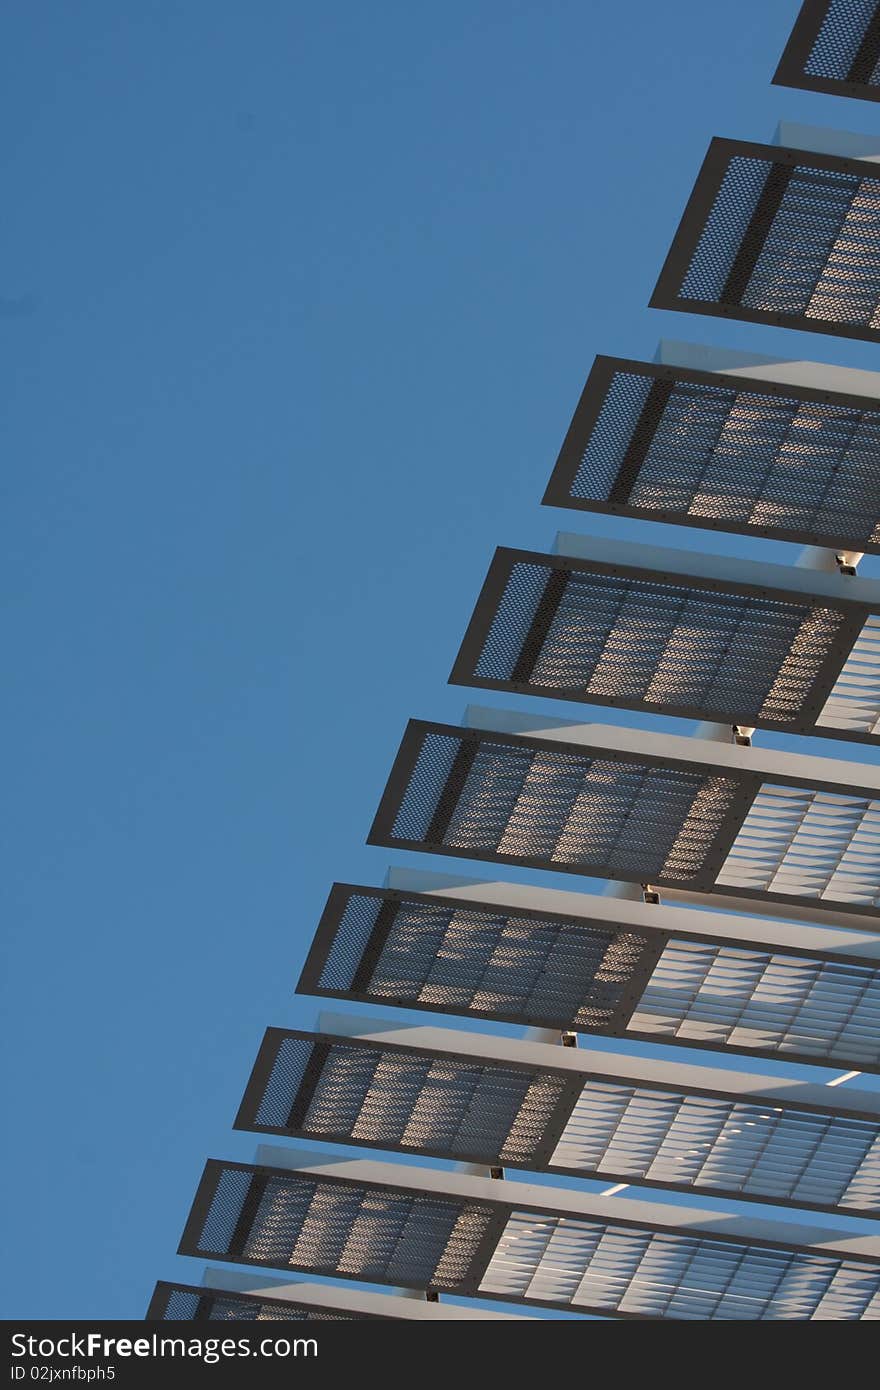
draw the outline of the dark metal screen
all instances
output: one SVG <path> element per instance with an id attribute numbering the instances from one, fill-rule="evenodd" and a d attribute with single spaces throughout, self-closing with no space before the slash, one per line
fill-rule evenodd
<path id="1" fill-rule="evenodd" d="M 873 0 L 805 0 L 773 80 L 781 85 L 870 100 L 880 100 L 880 6 Z"/>
<path id="2" fill-rule="evenodd" d="M 298 985 L 298 991 L 541 1026 L 615 1032 L 626 1023 L 667 937 L 662 932 L 643 933 L 606 924 L 448 898 L 339 884 L 333 888 Z"/>
<path id="3" fill-rule="evenodd" d="M 641 933 L 597 920 L 558 916 L 459 899 L 337 884 L 331 894 L 297 987 L 298 992 L 513 1023 L 642 1038 L 694 1048 L 724 1048 L 737 1053 L 877 1072 L 880 1068 L 880 969 L 859 959 L 769 948 L 734 940 L 726 943 L 656 930 Z"/>
<path id="4" fill-rule="evenodd" d="M 591 371 L 545 494 L 544 504 L 613 513 L 843 549 L 880 553 L 880 401 L 710 372 L 598 356 Z"/>
<path id="5" fill-rule="evenodd" d="M 436 1287 L 464 1293 L 473 1289 L 474 1271 L 481 1261 L 487 1239 L 493 1244 L 499 1219 L 489 1204 L 408 1189 L 365 1184 L 213 1160 L 208 1162 L 178 1253 L 378 1283 L 420 1288 Z"/>
<path id="6" fill-rule="evenodd" d="M 758 783 L 745 774 L 565 743 L 410 721 L 368 842 L 639 882 L 676 883 L 710 888 L 751 802 Z"/>
<path id="7" fill-rule="evenodd" d="M 866 608 L 788 593 L 516 550 L 498 549 L 450 678 L 453 683 L 525 692 L 579 701 L 780 729 L 792 733 L 825 733 L 815 724 L 869 615 Z M 829 732 L 851 739 L 856 735 L 846 728 Z"/>
<path id="8" fill-rule="evenodd" d="M 880 342 L 880 167 L 867 162 L 764 145 L 716 139 L 712 143 L 650 303 L 653 307 L 700 312 Z"/>
<path id="9" fill-rule="evenodd" d="M 880 1214 L 880 1125 L 875 1117 L 733 1096 L 729 1093 L 646 1083 L 566 1071 L 451 1054 L 446 1051 L 273 1029 L 267 1031 L 235 1127 L 491 1165 L 507 1165 L 642 1183 L 669 1189 L 706 1191 L 867 1215 Z"/>
<path id="10" fill-rule="evenodd" d="M 160 1281 L 156 1286 L 147 1314 L 147 1320 L 224 1321 L 262 1321 L 266 1320 L 321 1321 L 360 1320 L 384 1316 L 337 1310 L 330 1306 L 325 1307 L 255 1294 L 247 1294 L 192 1285 L 176 1284 Z"/>
<path id="11" fill-rule="evenodd" d="M 236 1121 L 236 1127 L 477 1162 L 533 1165 L 546 1159 L 575 1099 L 571 1082 L 561 1073 L 399 1046 L 371 1044 L 332 1036 L 268 1030 Z"/>

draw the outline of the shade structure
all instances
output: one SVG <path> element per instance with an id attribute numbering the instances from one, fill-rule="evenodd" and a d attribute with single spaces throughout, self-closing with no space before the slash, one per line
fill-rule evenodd
<path id="1" fill-rule="evenodd" d="M 880 402 L 876 397 L 694 368 L 599 356 L 595 360 L 543 499 L 545 504 L 670 522 L 695 527 L 880 554 Z"/>
<path id="2" fill-rule="evenodd" d="M 773 565 L 694 560 L 674 552 L 578 537 L 585 558 L 505 548 L 497 549 L 450 678 L 455 683 L 785 731 L 880 743 L 880 586 Z M 635 563 L 644 554 L 653 566 Z"/>
<path id="3" fill-rule="evenodd" d="M 379 1024 L 363 1020 L 357 1034 L 267 1030 L 235 1127 L 317 1141 L 357 1145 L 431 1157 L 645 1184 L 673 1190 L 706 1192 L 867 1216 L 880 1214 L 880 1095 L 702 1067 L 601 1054 L 444 1029 Z"/>
<path id="4" fill-rule="evenodd" d="M 875 101 L 880 99 L 880 6 L 873 0 L 805 0 L 786 46 L 773 80 L 780 85 Z"/>
<path id="5" fill-rule="evenodd" d="M 653 307 L 711 314 L 880 342 L 880 168 L 870 161 L 775 146 L 715 138 L 712 142 L 650 302 Z"/>
<path id="6" fill-rule="evenodd" d="M 450 878 L 446 887 L 428 891 L 335 884 L 297 986 L 300 993 L 511 1023 L 659 1042 L 866 1071 L 880 1071 L 880 936 L 758 921 L 745 917 L 503 884 L 458 884 Z"/>
<path id="7" fill-rule="evenodd" d="M 779 903 L 821 903 L 842 911 L 877 913 L 880 895 L 880 769 L 856 763 L 732 747 L 703 740 L 521 716 L 512 712 L 472 709 L 471 719 L 479 728 L 410 721 L 369 836 L 371 843 L 611 879 L 655 884 Z"/>
<path id="8" fill-rule="evenodd" d="M 623 1317 L 756 1320 L 877 1319 L 880 1315 L 880 1239 L 801 1221 L 776 1221 L 630 1200 L 363 1160 L 343 1160 L 289 1150 L 268 1150 L 258 1166 L 209 1161 L 181 1242 L 180 1253 L 349 1278 Z"/>
<path id="9" fill-rule="evenodd" d="M 150 1320 L 223 1321 L 349 1321 L 353 1320 L 440 1321 L 523 1321 L 520 1315 L 502 1313 L 491 1307 L 468 1306 L 426 1301 L 349 1287 L 339 1287 L 244 1276 L 225 1270 L 207 1270 L 205 1283 L 201 1285 L 162 1281 L 157 1283 L 147 1315 Z"/>

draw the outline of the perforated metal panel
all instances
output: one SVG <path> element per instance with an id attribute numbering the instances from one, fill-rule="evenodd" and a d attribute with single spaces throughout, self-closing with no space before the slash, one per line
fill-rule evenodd
<path id="1" fill-rule="evenodd" d="M 683 309 L 880 342 L 880 169 L 873 163 L 771 146 L 715 139 L 711 145 L 652 298 L 653 307 Z"/>
<path id="2" fill-rule="evenodd" d="M 873 0 L 805 0 L 773 80 L 780 85 L 870 100 L 880 100 L 880 6 Z"/>
<path id="3" fill-rule="evenodd" d="M 710 372 L 598 356 L 587 382 L 544 497 L 545 504 L 655 519 L 704 528 L 880 553 L 880 401 Z"/>
<path id="4" fill-rule="evenodd" d="M 865 607 L 765 589 L 523 551 L 499 549 L 495 556 L 450 679 L 455 683 L 534 693 L 573 700 L 781 729 L 791 733 L 838 732 L 824 709 L 835 689 L 854 644 L 866 625 Z M 857 729 L 853 718 L 846 720 L 841 736 L 873 738 L 873 727 Z M 858 712 L 867 710 L 871 695 L 864 691 Z"/>
<path id="5" fill-rule="evenodd" d="M 339 996 L 520 1023 L 613 1031 L 627 1018 L 666 938 L 664 933 L 642 933 L 602 923 L 447 898 L 335 884 L 297 987 L 299 992 Z"/>
<path id="6" fill-rule="evenodd" d="M 563 1103 L 566 1115 L 571 1107 L 571 1084 L 559 1073 L 395 1046 L 379 1046 L 337 1037 L 270 1030 L 264 1042 L 235 1125 L 240 1127 L 478 1162 L 535 1164 L 550 1151 L 550 1128 Z"/>
<path id="7" fill-rule="evenodd" d="M 752 796 L 750 778 L 692 764 L 513 735 L 488 733 L 411 721 L 370 835 L 369 842 L 643 882 L 686 884 L 695 887 L 712 882 Z"/>
<path id="8" fill-rule="evenodd" d="M 880 1315 L 880 1268 L 867 1263 L 665 1231 L 661 1233 L 612 1224 L 514 1210 L 479 1288 L 482 1293 L 640 1317 L 698 1320 L 876 1320 Z"/>
<path id="9" fill-rule="evenodd" d="M 280 1170 L 209 1160 L 178 1253 L 283 1269 L 292 1269 L 380 1284 L 439 1288 L 466 1293 L 473 1285 L 473 1271 L 488 1232 L 492 1236 L 494 1211 L 488 1204 L 407 1189 L 305 1176 Z"/>
<path id="10" fill-rule="evenodd" d="M 628 1181 L 647 1181 L 661 1186 L 690 1187 L 726 1196 L 740 1196 L 825 1209 L 837 1207 L 867 1215 L 880 1214 L 880 1126 L 874 1121 L 715 1096 L 686 1093 L 652 1087 L 593 1080 L 584 1087 L 552 1157 L 550 1166 Z"/>
<path id="11" fill-rule="evenodd" d="M 880 1070 L 880 970 L 855 958 L 767 948 L 733 939 L 728 943 L 658 930 L 641 933 L 594 919 L 557 916 L 459 899 L 335 884 L 297 987 L 299 992 L 500 1021 L 675 1042 L 692 1048 L 727 1048 L 744 1054 L 837 1064 L 843 1069 Z"/>
<path id="12" fill-rule="evenodd" d="M 346 1312 L 330 1307 L 321 1307 L 311 1304 L 299 1304 L 289 1300 L 225 1291 L 194 1285 L 176 1284 L 160 1281 L 156 1286 L 147 1315 L 147 1320 L 226 1321 L 254 1321 L 275 1320 L 298 1321 L 337 1321 L 370 1319 L 384 1315 Z"/>
<path id="13" fill-rule="evenodd" d="M 880 1123 L 872 1117 L 789 1102 L 779 1106 L 767 1096 L 740 1096 L 694 1084 L 685 1089 L 608 1076 L 527 1065 L 421 1048 L 273 1029 L 267 1031 L 235 1127 L 442 1158 L 634 1181 L 679 1190 L 699 1189 L 832 1210 L 838 1207 L 865 1215 L 880 1213 Z"/>

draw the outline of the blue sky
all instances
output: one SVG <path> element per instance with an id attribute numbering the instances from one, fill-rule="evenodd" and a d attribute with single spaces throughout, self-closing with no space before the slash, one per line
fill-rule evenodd
<path id="1" fill-rule="evenodd" d="M 229 1129 L 264 1026 L 313 1022 L 316 1008 L 291 999 L 303 957 L 333 879 L 380 883 L 389 855 L 363 842 L 407 717 L 459 720 L 468 695 L 445 680 L 495 544 L 547 548 L 557 528 L 649 539 L 646 525 L 541 509 L 538 502 L 594 354 L 652 357 L 660 335 L 880 369 L 877 346 L 647 310 L 646 304 L 710 136 L 769 140 L 780 117 L 868 133 L 880 131 L 877 107 L 769 86 L 798 0 L 602 4 L 581 0 L 453 0 L 441 7 L 410 3 L 116 3 L 7 0 L 0 86 L 6 214 L 0 263 L 6 774 L 4 913 L 7 1141 L 2 1313 L 6 1318 L 142 1317 L 155 1279 L 200 1273 L 173 1254 L 205 1157 L 250 1158 L 254 1141 Z M 665 543 L 748 554 L 752 542 L 652 527 Z M 794 559 L 794 547 L 765 544 L 767 558 Z"/>

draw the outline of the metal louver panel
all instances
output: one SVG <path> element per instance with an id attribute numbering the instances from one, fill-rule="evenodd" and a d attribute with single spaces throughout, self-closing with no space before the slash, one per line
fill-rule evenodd
<path id="1" fill-rule="evenodd" d="M 236 1121 L 236 1127 L 286 1133 L 320 1140 L 363 1144 L 454 1159 L 531 1164 L 548 1151 L 548 1130 L 562 1103 L 568 1109 L 565 1074 L 523 1066 L 492 1064 L 482 1059 L 387 1045 L 377 1046 L 337 1036 L 268 1030 Z"/>
<path id="2" fill-rule="evenodd" d="M 710 1191 L 717 1195 L 739 1196 L 824 1209 L 839 1207 L 866 1215 L 880 1214 L 880 1128 L 876 1122 L 762 1104 L 738 1102 L 723 1098 L 597 1081 L 586 1084 L 551 1159 L 550 1167 L 609 1176 L 616 1181 L 646 1181 L 661 1186 Z"/>
<path id="3" fill-rule="evenodd" d="M 722 373 L 597 356 L 544 496 L 544 504 L 668 521 L 684 525 L 880 554 L 880 400 Z"/>
<path id="4" fill-rule="evenodd" d="M 433 1044 L 438 1030 L 404 1029 L 414 1043 L 392 1043 L 367 1022 L 371 1038 L 267 1030 L 235 1127 L 323 1141 L 370 1146 L 426 1156 L 638 1182 L 679 1190 L 695 1189 L 864 1215 L 880 1214 L 880 1108 L 860 1092 L 833 1106 L 826 1087 L 774 1088 L 769 1078 L 749 1078 L 732 1089 L 729 1072 L 676 1065 L 648 1067 L 632 1059 L 594 1058 L 557 1048 L 440 1031 L 437 1046 L 419 1045 L 422 1034 Z"/>
<path id="5" fill-rule="evenodd" d="M 704 741 L 471 708 L 471 728 L 410 721 L 369 836 L 369 843 L 643 883 L 783 903 L 821 902 L 839 910 L 876 912 L 880 899 L 880 861 L 875 842 L 880 779 L 874 766 L 752 749 L 744 750 Z M 838 786 L 852 787 L 851 796 L 839 795 Z"/>
<path id="6" fill-rule="evenodd" d="M 156 1286 L 147 1314 L 147 1320 L 171 1320 L 262 1321 L 266 1320 L 321 1321 L 356 1320 L 382 1315 L 344 1311 L 328 1306 L 323 1308 L 287 1300 L 197 1286 L 159 1281 Z"/>
<path id="7" fill-rule="evenodd" d="M 780 85 L 875 101 L 880 99 L 880 7 L 875 0 L 805 0 L 773 80 Z"/>
<path id="8" fill-rule="evenodd" d="M 785 1056 L 794 1061 L 839 1062 L 864 1070 L 877 1070 L 880 1063 L 880 972 L 875 968 L 849 961 L 817 958 L 749 947 L 722 946 L 678 937 L 669 940 L 630 1020 L 630 1030 L 653 1040 L 718 1047 L 730 1046 L 757 1054 Z"/>
<path id="9" fill-rule="evenodd" d="M 297 992 L 500 1021 L 662 1041 L 700 1048 L 724 1048 L 751 1055 L 840 1065 L 866 1071 L 880 1071 L 880 970 L 876 961 L 782 944 L 765 925 L 766 942 L 736 939 L 748 920 L 695 911 L 686 913 L 599 898 L 579 900 L 580 917 L 552 908 L 552 893 L 545 911 L 450 896 L 337 884 L 333 889 L 297 987 Z M 719 939 L 708 939 L 704 927 L 720 921 Z M 613 920 L 613 913 L 632 917 L 632 924 Z M 681 929 L 681 921 L 693 923 L 693 932 Z M 808 929 L 798 934 L 809 943 Z M 514 899 L 514 885 L 504 886 Z"/>
<path id="10" fill-rule="evenodd" d="M 610 1215 L 608 1198 L 578 1191 L 358 1160 L 341 1160 L 277 1150 L 289 1168 L 208 1163 L 180 1252 L 286 1269 L 306 1266 L 337 1276 L 623 1316 L 860 1320 L 880 1317 L 880 1241 L 792 1220 L 785 1222 L 616 1198 Z"/>
<path id="11" fill-rule="evenodd" d="M 846 902 L 873 909 L 880 904 L 880 800 L 832 792 L 765 784 L 757 793 L 742 826 L 719 873 L 716 886 L 738 888 L 745 891 L 776 893 L 789 897 Z"/>
<path id="12" fill-rule="evenodd" d="M 671 1232 L 640 1231 L 612 1223 L 589 1222 L 514 1210 L 480 1286 L 480 1292 L 508 1299 L 518 1298 L 640 1318 L 763 1320 L 875 1320 L 880 1318 L 880 1268 L 781 1248 L 756 1247 Z"/>
<path id="13" fill-rule="evenodd" d="M 880 620 L 870 616 L 859 634 L 825 703 L 817 718 L 818 732 L 836 732 L 849 739 L 880 737 Z"/>
<path id="14" fill-rule="evenodd" d="M 451 676 L 451 682 L 697 718 L 708 717 L 795 733 L 837 732 L 824 711 L 868 613 L 860 605 L 693 576 L 503 548 L 496 553 Z M 873 728 L 859 732 L 849 719 L 842 737 L 872 737 Z"/>
<path id="15" fill-rule="evenodd" d="M 651 301 L 653 307 L 714 314 L 880 342 L 880 169 L 870 162 L 767 145 L 715 139 L 710 147 Z"/>

